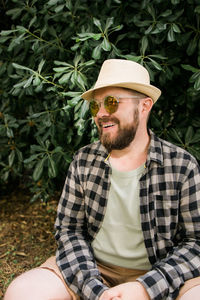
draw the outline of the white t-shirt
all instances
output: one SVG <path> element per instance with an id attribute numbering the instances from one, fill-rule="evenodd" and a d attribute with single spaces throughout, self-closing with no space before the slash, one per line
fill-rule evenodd
<path id="1" fill-rule="evenodd" d="M 95 256 L 99 261 L 123 267 L 142 270 L 150 270 L 151 265 L 148 259 L 147 252 L 144 244 L 144 240 L 141 226 L 140 213 L 139 186 L 139 180 L 144 170 L 144 164 L 138 168 L 134 170 L 126 172 L 119 171 L 113 168 L 112 167 L 111 184 L 107 207 L 102 226 L 96 236 L 92 244 Z"/>

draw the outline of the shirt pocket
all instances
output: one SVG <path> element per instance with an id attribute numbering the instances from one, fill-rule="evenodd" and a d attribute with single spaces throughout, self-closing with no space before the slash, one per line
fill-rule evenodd
<path id="1" fill-rule="evenodd" d="M 177 230 L 179 214 L 179 198 L 177 194 L 173 195 L 165 195 L 159 194 L 161 195 L 154 195 L 154 208 L 156 229 L 158 238 L 158 240 L 169 240 L 171 245 Z"/>

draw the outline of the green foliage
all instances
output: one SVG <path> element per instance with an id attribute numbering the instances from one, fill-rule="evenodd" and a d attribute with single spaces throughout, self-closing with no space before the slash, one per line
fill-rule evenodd
<path id="1" fill-rule="evenodd" d="M 34 195 L 32 200 L 39 199 L 47 200 L 49 195 L 62 187 L 67 169 L 75 150 L 97 138 L 97 131 L 89 114 L 87 103 L 81 99 L 81 93 L 92 86 L 97 77 L 100 66 L 106 58 L 122 58 L 139 62 L 149 70 L 152 83 L 162 89 L 162 96 L 154 106 L 149 125 L 159 136 L 172 141 L 190 152 L 200 161 L 200 126 L 199 111 L 200 89 L 200 6 L 198 0 L 173 0 L 169 1 L 155 0 L 130 1 L 112 0 L 105 1 L 63 0 L 35 1 L 8 0 L 1 3 L 1 14 L 0 53 L 0 155 L 0 178 L 2 185 L 21 184 L 28 186 Z"/>

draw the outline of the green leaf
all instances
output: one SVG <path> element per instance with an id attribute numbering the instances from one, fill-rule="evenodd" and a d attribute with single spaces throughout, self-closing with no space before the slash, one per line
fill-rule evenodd
<path id="1" fill-rule="evenodd" d="M 36 113 L 32 115 L 31 114 L 31 118 L 37 118 L 41 116 L 42 115 L 46 114 L 48 112 L 44 111 L 42 112 Z"/>
<path id="2" fill-rule="evenodd" d="M 156 69 L 160 71 L 161 69 L 162 71 L 162 69 L 161 65 L 154 60 L 149 57 L 148 56 L 149 59 L 152 63 L 155 68 Z"/>
<path id="3" fill-rule="evenodd" d="M 151 122 L 153 127 L 157 127 L 160 128 L 162 127 L 161 122 L 158 117 L 154 114 L 152 114 L 151 117 Z"/>
<path id="4" fill-rule="evenodd" d="M 82 104 L 80 110 L 80 118 L 83 118 L 84 119 L 87 114 L 87 113 L 89 109 L 89 105 L 88 101 L 82 101 Z"/>
<path id="5" fill-rule="evenodd" d="M 198 55 L 197 61 L 198 59 L 198 64 L 200 67 L 200 55 Z M 199 44 L 200 45 L 200 42 L 199 40 Z M 200 46 L 199 45 L 199 48 L 200 48 Z"/>
<path id="6" fill-rule="evenodd" d="M 48 174 L 50 178 L 52 178 L 56 177 L 57 174 L 56 165 L 54 161 L 50 156 L 48 159 Z"/>
<path id="7" fill-rule="evenodd" d="M 200 89 L 200 72 L 199 75 L 195 81 L 194 87 L 198 92 Z"/>
<path id="8" fill-rule="evenodd" d="M 8 179 L 9 177 L 9 171 L 6 171 L 4 174 L 3 172 L 2 179 L 5 183 Z"/>
<path id="9" fill-rule="evenodd" d="M 167 40 L 170 42 L 176 41 L 175 40 L 175 36 L 174 31 L 172 26 L 171 26 L 168 32 L 167 36 Z"/>
<path id="10" fill-rule="evenodd" d="M 190 142 L 191 144 L 198 143 L 200 142 L 200 131 L 197 131 L 193 136 Z"/>
<path id="11" fill-rule="evenodd" d="M 90 60 L 88 61 L 87 61 L 81 64 L 81 68 L 79 69 L 82 69 L 82 67 L 85 67 L 83 68 L 94 65 L 95 61 L 96 60 Z"/>
<path id="12" fill-rule="evenodd" d="M 84 89 L 85 87 L 86 82 L 86 78 L 83 74 L 79 73 L 77 75 L 77 81 L 80 86 L 80 87 Z"/>
<path id="13" fill-rule="evenodd" d="M 172 128 L 171 130 L 171 134 L 176 141 L 181 145 L 184 146 L 184 144 L 179 135 L 178 131 L 176 129 Z"/>
<path id="14" fill-rule="evenodd" d="M 17 148 L 16 147 L 16 152 L 19 162 L 23 162 L 23 155 L 21 151 Z"/>
<path id="15" fill-rule="evenodd" d="M 56 14 L 57 13 L 62 11 L 65 6 L 65 4 L 60 4 L 62 5 L 58 5 L 55 9 Z"/>
<path id="16" fill-rule="evenodd" d="M 200 161 L 200 152 L 199 148 L 198 148 L 194 146 L 192 147 L 190 147 L 189 146 L 188 151 Z"/>
<path id="17" fill-rule="evenodd" d="M 193 74 L 190 79 L 191 79 L 191 82 L 193 82 L 197 80 L 200 75 L 200 69 L 198 69 L 198 71 Z"/>
<path id="18" fill-rule="evenodd" d="M 22 87 L 26 84 L 28 80 L 23 80 L 25 81 L 22 81 L 18 83 L 13 86 L 15 89 Z"/>
<path id="19" fill-rule="evenodd" d="M 82 41 L 84 41 L 90 39 L 99 40 L 102 36 L 102 34 L 100 33 L 90 33 L 86 32 L 88 33 L 82 33 L 78 34 L 78 38 L 76 38 L 76 40 L 77 42 Z"/>
<path id="20" fill-rule="evenodd" d="M 36 24 L 37 18 L 36 14 L 31 20 L 29 23 L 29 27 L 28 25 L 29 29 L 35 22 Z"/>
<path id="21" fill-rule="evenodd" d="M 68 67 L 57 67 L 52 69 L 54 70 L 54 71 L 58 73 L 62 73 L 72 68 Z"/>
<path id="22" fill-rule="evenodd" d="M 77 82 L 77 77 L 78 73 L 76 69 L 74 69 L 73 73 L 72 71 L 71 81 L 74 86 Z"/>
<path id="23" fill-rule="evenodd" d="M 185 137 L 185 144 L 189 145 L 191 141 L 194 134 L 194 131 L 192 126 L 189 126 L 186 132 Z"/>
<path id="24" fill-rule="evenodd" d="M 35 72 L 33 70 L 25 66 L 20 65 L 16 63 L 12 63 L 13 67 L 17 69 L 23 70 L 27 70 L 33 72 Z"/>
<path id="25" fill-rule="evenodd" d="M 24 164 L 27 164 L 33 161 L 38 159 L 38 156 L 41 154 L 36 154 L 32 155 L 28 158 L 24 160 Z"/>
<path id="26" fill-rule="evenodd" d="M 150 32 L 151 34 L 154 27 L 154 25 L 152 23 L 147 29 L 145 32 L 146 35 L 150 34 Z"/>
<path id="27" fill-rule="evenodd" d="M 104 37 L 103 41 L 101 45 L 102 45 L 102 49 L 105 51 L 110 51 L 111 49 L 111 45 L 109 41 Z"/>
<path id="28" fill-rule="evenodd" d="M 160 16 L 165 17 L 167 17 L 171 15 L 172 14 L 172 10 L 171 9 L 167 9 L 167 10 L 160 14 Z"/>
<path id="29" fill-rule="evenodd" d="M 33 174 L 33 180 L 36 181 L 37 181 L 41 178 L 44 167 L 45 161 L 46 161 L 46 157 L 44 157 L 36 164 Z"/>
<path id="30" fill-rule="evenodd" d="M 155 11 L 154 7 L 150 4 L 147 6 L 147 10 L 149 13 L 153 18 L 154 20 L 155 18 Z"/>
<path id="31" fill-rule="evenodd" d="M 68 83 L 70 78 L 73 73 L 72 70 L 71 72 L 64 74 L 59 80 L 59 84 L 62 84 L 60 85 L 67 83 Z"/>
<path id="32" fill-rule="evenodd" d="M 38 75 L 36 75 L 33 81 L 33 86 L 36 86 L 40 85 L 41 81 Z"/>
<path id="33" fill-rule="evenodd" d="M 151 57 L 158 58 L 164 60 L 168 58 L 159 54 L 154 54 L 156 55 L 150 55 L 147 57 Z"/>
<path id="34" fill-rule="evenodd" d="M 13 130 L 11 128 L 7 127 L 6 129 L 7 135 L 9 138 L 13 138 L 14 137 Z"/>
<path id="35" fill-rule="evenodd" d="M 31 85 L 33 78 L 33 74 L 26 82 L 23 87 L 26 88 L 27 88 Z"/>
<path id="36" fill-rule="evenodd" d="M 13 165 L 15 157 L 15 152 L 16 151 L 12 150 L 8 157 L 9 166 L 11 167 Z"/>
<path id="37" fill-rule="evenodd" d="M 22 13 L 23 9 L 21 8 L 13 8 L 15 9 L 11 9 L 6 12 L 6 15 L 11 15 L 13 20 L 17 19 L 18 16 Z"/>
<path id="38" fill-rule="evenodd" d="M 120 31 L 123 27 L 122 23 L 121 25 L 117 25 L 117 26 L 111 28 L 109 32 L 109 34 L 112 32 Z"/>
<path id="39" fill-rule="evenodd" d="M 199 71 L 200 70 L 190 65 L 185 64 L 181 64 L 181 67 L 186 70 L 191 71 L 194 73 Z"/>
<path id="40" fill-rule="evenodd" d="M 172 25 L 173 31 L 177 33 L 181 33 L 181 31 L 178 25 L 174 23 Z"/>
<path id="41" fill-rule="evenodd" d="M 194 12 L 198 14 L 200 14 L 200 5 L 199 5 L 195 7 Z"/>
<path id="42" fill-rule="evenodd" d="M 143 36 L 141 44 L 141 51 L 144 56 L 146 51 L 146 50 L 148 46 L 148 40 L 147 36 Z"/>
<path id="43" fill-rule="evenodd" d="M 6 36 L 10 35 L 10 34 L 15 32 L 19 30 L 15 29 L 13 30 L 2 30 L 0 33 L 1 36 Z"/>
<path id="44" fill-rule="evenodd" d="M 53 153 L 62 153 L 62 147 L 61 146 L 57 146 L 53 151 Z"/>
<path id="45" fill-rule="evenodd" d="M 141 62 L 142 58 L 141 56 L 127 55 L 123 55 L 122 57 L 128 60 L 131 60 L 137 62 Z"/>
<path id="46" fill-rule="evenodd" d="M 81 59 L 81 56 L 80 55 L 76 55 L 73 61 L 74 63 L 74 67 L 77 68 L 79 63 L 80 63 Z"/>
<path id="47" fill-rule="evenodd" d="M 54 61 L 54 64 L 57 65 L 61 65 L 66 66 L 70 68 L 73 68 L 73 65 L 70 64 L 62 61 L 56 61 L 58 60 Z"/>
<path id="48" fill-rule="evenodd" d="M 92 53 L 92 58 L 94 58 L 96 60 L 100 58 L 101 57 L 101 53 L 102 45 L 100 44 L 97 46 L 96 46 Z"/>
<path id="49" fill-rule="evenodd" d="M 197 39 L 195 38 L 189 42 L 188 46 L 186 51 L 189 56 L 191 56 L 194 52 L 197 46 Z"/>
<path id="50" fill-rule="evenodd" d="M 18 27 L 16 27 L 18 31 L 22 33 L 26 33 L 27 31 L 27 30 L 24 26 L 18 25 L 16 26 Z"/>
<path id="51" fill-rule="evenodd" d="M 167 25 L 168 24 L 158 23 L 157 22 L 156 27 L 155 29 L 151 31 L 151 34 L 155 34 L 163 32 L 165 29 L 166 31 Z M 145 34 L 147 34 L 146 31 Z"/>
<path id="52" fill-rule="evenodd" d="M 38 71 L 39 73 L 40 74 L 43 67 L 45 63 L 45 61 L 46 60 L 42 59 L 38 67 Z"/>
<path id="53" fill-rule="evenodd" d="M 75 92 L 72 91 L 68 92 L 62 92 L 63 97 L 64 96 L 68 96 L 73 98 L 77 97 L 81 98 L 80 97 L 82 93 L 80 92 Z"/>
<path id="54" fill-rule="evenodd" d="M 47 5 L 51 6 L 56 5 L 58 4 L 59 0 L 51 0 L 47 2 Z"/>
<path id="55" fill-rule="evenodd" d="M 101 24 L 99 20 L 95 18 L 93 18 L 93 23 L 98 27 L 101 32 L 102 32 L 102 29 Z"/>
<path id="56" fill-rule="evenodd" d="M 107 18 L 105 27 L 105 31 L 106 33 L 108 29 L 113 25 L 114 19 L 113 17 L 109 17 L 111 18 Z"/>
<path id="57" fill-rule="evenodd" d="M 0 43 L 3 44 L 4 43 L 12 37 L 6 36 L 4 37 L 0 37 Z M 2 50 L 1 48 L 0 50 Z"/>

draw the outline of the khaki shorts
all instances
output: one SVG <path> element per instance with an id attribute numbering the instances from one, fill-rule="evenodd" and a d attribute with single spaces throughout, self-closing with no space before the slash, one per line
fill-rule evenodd
<path id="1" fill-rule="evenodd" d="M 106 265 L 102 264 L 99 262 L 97 262 L 98 267 L 102 277 L 103 283 L 109 287 L 112 287 L 122 283 L 135 281 L 138 277 L 143 275 L 147 272 L 146 271 L 140 270 L 135 270 L 116 266 L 112 265 Z M 81 298 L 77 295 L 67 286 L 57 265 L 56 262 L 55 256 L 52 256 L 44 263 L 38 268 L 42 268 L 47 269 L 53 272 L 61 279 L 70 295 L 71 295 L 73 300 L 81 300 Z M 175 300 L 179 300 L 181 296 L 183 296 L 187 291 L 196 286 L 200 285 L 200 277 L 196 277 L 196 278 L 186 281 L 184 285 L 180 290 L 179 297 Z"/>

